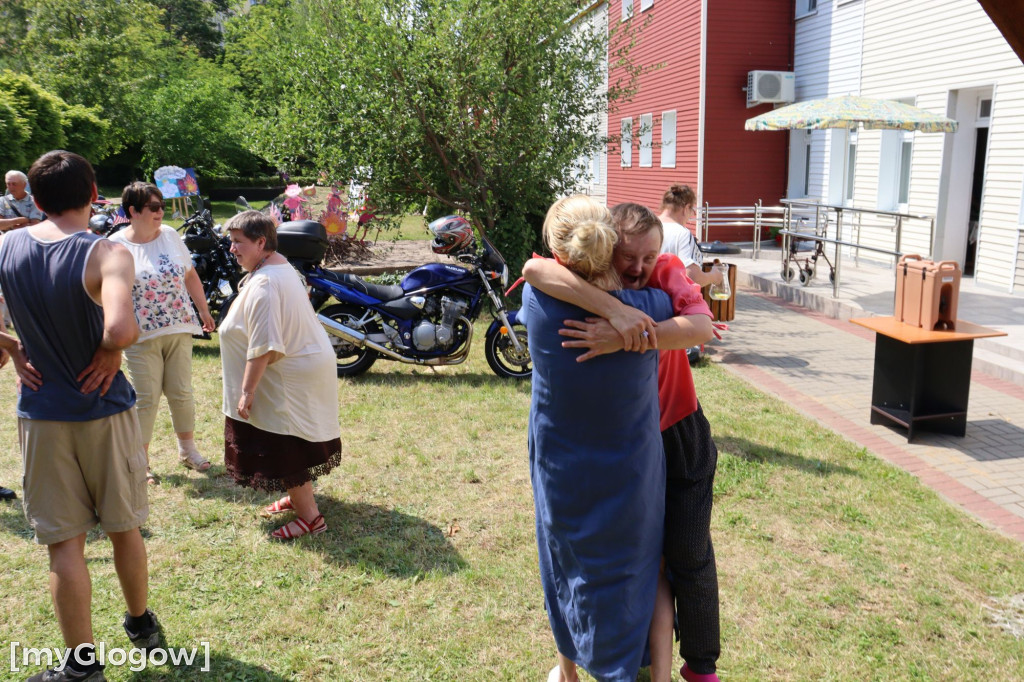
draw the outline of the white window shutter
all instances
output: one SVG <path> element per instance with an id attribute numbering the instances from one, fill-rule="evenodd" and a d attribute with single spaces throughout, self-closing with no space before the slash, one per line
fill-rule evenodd
<path id="1" fill-rule="evenodd" d="M 639 167 L 652 167 L 653 137 L 653 114 L 648 113 L 640 115 L 640 129 L 639 134 L 640 138 L 639 153 Z"/>
<path id="2" fill-rule="evenodd" d="M 661 155 L 660 166 L 663 168 L 676 168 L 676 137 L 677 133 L 676 128 L 677 115 L 675 110 L 663 111 L 661 125 Z"/>
<path id="3" fill-rule="evenodd" d="M 620 146 L 621 150 L 621 167 L 630 167 L 632 164 L 632 118 L 623 118 L 621 122 L 620 132 L 621 136 Z"/>

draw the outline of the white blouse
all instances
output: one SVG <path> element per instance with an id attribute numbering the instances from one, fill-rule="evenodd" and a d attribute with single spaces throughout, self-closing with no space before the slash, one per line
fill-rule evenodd
<path id="1" fill-rule="evenodd" d="M 132 293 L 136 316 L 140 329 L 139 342 L 172 333 L 200 334 L 202 330 L 191 299 L 185 286 L 185 275 L 192 267 L 191 255 L 175 229 L 163 224 L 156 239 L 146 243 L 136 243 L 128 240 L 123 231 L 110 236 L 110 240 L 123 245 L 131 252 L 135 262 L 135 280 Z"/>
<path id="2" fill-rule="evenodd" d="M 268 366 L 257 386 L 248 423 L 260 429 L 274 433 L 295 436 L 311 442 L 321 442 L 340 437 L 336 356 L 326 332 L 317 319 L 300 276 L 290 264 L 263 265 L 249 277 L 218 329 L 223 370 L 223 414 L 236 420 L 245 421 L 237 413 L 246 362 L 272 351 L 282 353 L 283 357 Z"/>

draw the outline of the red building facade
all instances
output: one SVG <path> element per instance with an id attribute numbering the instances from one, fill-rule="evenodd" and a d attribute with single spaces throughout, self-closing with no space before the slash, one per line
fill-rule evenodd
<path id="1" fill-rule="evenodd" d="M 773 206 L 785 195 L 787 178 L 788 134 L 743 131 L 744 120 L 769 110 L 772 104 L 746 108 L 747 72 L 754 70 L 792 71 L 794 1 L 790 0 L 636 0 L 610 0 L 608 14 L 614 49 L 615 31 L 625 21 L 641 24 L 638 43 L 629 54 L 630 63 L 647 68 L 631 101 L 613 103 L 609 117 L 609 136 L 623 136 L 628 142 L 609 146 L 607 181 L 608 205 L 630 200 L 658 210 L 664 190 L 673 183 L 688 183 L 698 194 L 698 201 L 716 206 L 751 206 L 759 200 Z M 725 241 L 750 241 L 752 229 L 715 227 L 709 238 Z M 623 3 L 632 6 L 632 17 L 623 20 Z M 610 70 L 612 83 L 622 76 L 621 69 Z"/>

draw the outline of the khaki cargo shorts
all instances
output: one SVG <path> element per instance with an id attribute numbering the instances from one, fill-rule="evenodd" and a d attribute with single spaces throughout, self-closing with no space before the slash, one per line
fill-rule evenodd
<path id="1" fill-rule="evenodd" d="M 86 422 L 67 422 L 19 418 L 19 434 L 25 474 L 23 482 L 25 515 L 34 531 L 36 543 L 48 545 L 71 539 L 91 529 L 99 522 L 106 533 L 127 531 L 142 525 L 148 516 L 145 454 L 135 407 L 114 415 Z"/>

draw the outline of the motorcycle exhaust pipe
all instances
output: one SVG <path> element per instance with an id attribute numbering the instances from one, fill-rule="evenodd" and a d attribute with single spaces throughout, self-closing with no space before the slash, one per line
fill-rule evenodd
<path id="1" fill-rule="evenodd" d="M 348 342 L 359 348 L 367 347 L 381 354 L 393 359 L 405 362 L 409 361 L 408 359 L 383 346 L 372 341 L 367 340 L 365 334 L 342 324 L 318 313 L 317 317 L 319 321 L 324 327 L 327 332 Z"/>

